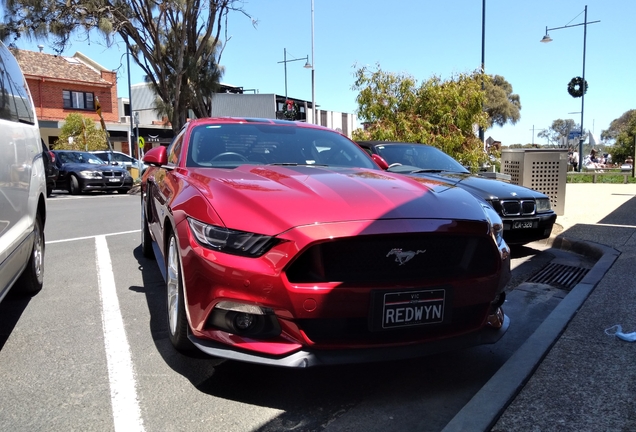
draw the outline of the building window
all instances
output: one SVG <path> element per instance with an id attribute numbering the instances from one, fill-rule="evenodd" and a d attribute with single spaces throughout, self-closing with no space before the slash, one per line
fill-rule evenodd
<path id="1" fill-rule="evenodd" d="M 94 93 L 71 91 L 67 90 L 63 90 L 63 104 L 64 108 L 70 109 L 87 110 L 95 110 L 94 99 Z"/>

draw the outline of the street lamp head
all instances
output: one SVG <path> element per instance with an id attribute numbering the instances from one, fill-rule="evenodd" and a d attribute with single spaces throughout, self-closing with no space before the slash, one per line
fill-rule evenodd
<path id="1" fill-rule="evenodd" d="M 308 57 L 304 66 L 304 68 L 308 69 L 312 69 L 313 67 L 311 63 L 309 63 L 308 59 Z"/>
<path id="2" fill-rule="evenodd" d="M 545 35 L 540 42 L 545 43 L 551 42 L 552 40 L 549 35 L 548 32 L 548 28 L 546 25 L 546 30 Z M 552 28 L 551 30 L 553 30 Z"/>

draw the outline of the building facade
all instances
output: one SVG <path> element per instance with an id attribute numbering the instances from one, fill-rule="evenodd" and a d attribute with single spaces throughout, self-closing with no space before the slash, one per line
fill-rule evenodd
<path id="1" fill-rule="evenodd" d="M 106 68 L 79 52 L 70 57 L 17 49 L 12 49 L 25 77 L 34 101 L 39 122 L 41 135 L 50 148 L 54 148 L 68 114 L 77 113 L 96 122 L 99 126 L 100 118 L 95 108 L 98 100 L 113 149 L 139 158 L 140 150 L 146 151 L 153 147 L 170 144 L 174 134 L 168 119 L 159 117 L 155 110 L 156 96 L 148 83 L 131 85 L 129 98 L 117 98 L 117 72 Z M 221 83 L 219 92 L 213 96 L 210 115 L 280 119 L 314 122 L 312 102 L 274 94 L 245 93 L 242 88 Z M 315 109 L 318 124 L 337 130 L 350 137 L 354 129 L 358 127 L 356 115 Z"/>
<path id="2" fill-rule="evenodd" d="M 70 113 L 78 113 L 100 124 L 100 118 L 95 108 L 98 101 L 100 105 L 101 112 L 114 148 L 129 154 L 129 136 L 126 125 L 121 125 L 117 97 L 117 79 L 116 72 L 107 69 L 79 52 L 72 57 L 68 57 L 25 50 L 11 49 L 22 69 L 34 102 L 39 122 L 41 135 L 49 147 L 54 147 L 66 118 Z"/>

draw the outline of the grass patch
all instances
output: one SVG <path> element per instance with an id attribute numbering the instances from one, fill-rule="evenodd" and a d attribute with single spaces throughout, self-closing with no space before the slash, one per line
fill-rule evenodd
<path id="1" fill-rule="evenodd" d="M 617 183 L 621 184 L 624 183 L 624 175 L 617 173 L 605 173 L 599 174 L 597 173 L 596 179 L 596 183 Z M 593 173 L 568 173 L 567 178 L 567 183 L 593 183 Z M 636 179 L 629 174 L 627 178 L 627 183 L 636 183 Z"/>

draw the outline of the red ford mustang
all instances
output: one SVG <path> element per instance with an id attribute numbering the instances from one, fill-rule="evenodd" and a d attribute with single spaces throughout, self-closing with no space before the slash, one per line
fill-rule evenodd
<path id="1" fill-rule="evenodd" d="M 441 183 L 382 171 L 370 156 L 341 133 L 309 124 L 263 119 L 210 118 L 190 121 L 168 147 L 152 148 L 143 159 L 149 167 L 142 177 L 142 251 L 148 257 L 156 256 L 166 279 L 167 313 L 170 341 L 179 351 L 197 347 L 212 356 L 271 365 L 297 367 L 406 358 L 497 341 L 507 329 L 509 321 L 500 308 L 506 294 L 502 291 L 510 276 L 509 249 L 502 236 L 502 221 L 492 208 L 464 190 Z"/>

